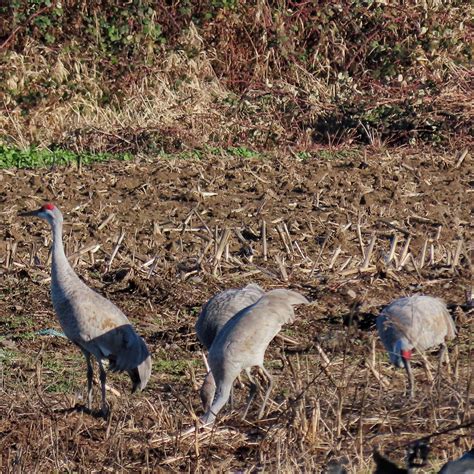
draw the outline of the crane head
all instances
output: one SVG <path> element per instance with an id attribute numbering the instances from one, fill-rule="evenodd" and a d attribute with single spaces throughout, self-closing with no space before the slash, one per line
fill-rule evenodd
<path id="1" fill-rule="evenodd" d="M 27 217 L 31 216 L 38 217 L 47 221 L 48 221 L 52 226 L 53 222 L 62 221 L 62 215 L 58 208 L 54 204 L 50 203 L 45 203 L 39 210 L 25 212 L 18 214 L 23 217 Z"/>
<path id="2" fill-rule="evenodd" d="M 406 360 L 410 360 L 412 355 L 412 351 L 410 350 L 401 350 L 401 357 Z"/>
<path id="3" fill-rule="evenodd" d="M 403 337 L 396 340 L 395 344 L 393 346 L 393 350 L 389 352 L 389 356 L 392 364 L 400 368 L 404 366 L 403 360 L 407 361 L 411 359 L 412 351 L 413 346 L 409 344 L 408 340 Z"/>

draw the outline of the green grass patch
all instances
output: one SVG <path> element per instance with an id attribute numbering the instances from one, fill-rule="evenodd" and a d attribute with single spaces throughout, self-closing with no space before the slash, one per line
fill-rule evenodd
<path id="1" fill-rule="evenodd" d="M 74 378 L 66 375 L 65 378 L 54 380 L 50 383 L 45 386 L 45 391 L 48 393 L 72 393 L 78 385 L 78 381 Z"/>
<path id="2" fill-rule="evenodd" d="M 58 353 L 53 355 L 47 354 L 43 361 L 44 390 L 49 393 L 72 393 L 75 388 L 80 386 L 82 378 L 86 377 L 86 365 L 80 353 L 62 354 Z"/>
<path id="3" fill-rule="evenodd" d="M 4 331 L 10 331 L 12 335 L 18 336 L 18 330 L 23 330 L 26 332 L 31 332 L 34 325 L 34 322 L 31 317 L 24 315 L 13 315 L 3 320 L 1 326 Z"/>
<path id="4" fill-rule="evenodd" d="M 13 361 L 17 356 L 18 355 L 16 351 L 14 350 L 0 347 L 0 364 L 7 364 Z"/>
<path id="5" fill-rule="evenodd" d="M 30 341 L 34 340 L 37 338 L 37 334 L 35 332 L 31 331 L 26 331 L 19 334 L 16 334 L 14 337 L 15 340 Z"/>
<path id="6" fill-rule="evenodd" d="M 189 315 L 195 317 L 199 316 L 200 313 L 202 309 L 202 308 L 201 304 L 200 306 L 195 306 L 191 307 L 189 311 Z"/>
<path id="7" fill-rule="evenodd" d="M 63 149 L 53 150 L 34 148 L 29 148 L 24 150 L 0 144 L 0 169 L 22 168 L 37 168 L 53 166 L 64 166 L 73 163 L 78 164 L 87 164 L 112 160 L 128 161 L 133 159 L 133 155 L 126 153 L 112 154 L 114 153 L 92 153 L 84 152 L 76 153 L 72 151 Z"/>
<path id="8" fill-rule="evenodd" d="M 247 158 L 252 158 L 261 157 L 261 154 L 253 150 L 246 147 L 228 147 L 225 151 L 232 156 L 236 157 Z"/>
<path id="9" fill-rule="evenodd" d="M 187 370 L 190 365 L 197 366 L 201 363 L 197 360 L 180 359 L 174 360 L 161 359 L 153 360 L 153 371 L 161 373 L 165 373 L 174 376 L 181 376 L 185 374 Z"/>
<path id="10" fill-rule="evenodd" d="M 35 148 L 20 149 L 0 143 L 0 169 L 29 169 L 76 164 L 89 165 L 87 164 L 104 162 L 112 160 L 129 161 L 135 157 L 130 153 L 94 153 L 85 151 L 81 152 L 75 152 L 63 149 L 52 150 Z M 210 156 L 223 156 L 247 158 L 263 157 L 260 153 L 245 147 L 232 147 L 224 148 L 206 147 L 201 149 L 188 150 L 177 153 L 169 153 L 161 152 L 157 155 L 162 159 L 195 160 L 201 160 Z"/>

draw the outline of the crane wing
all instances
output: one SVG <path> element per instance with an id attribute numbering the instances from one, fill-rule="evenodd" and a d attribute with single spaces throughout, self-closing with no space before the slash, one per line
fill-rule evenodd
<path id="1" fill-rule="evenodd" d="M 90 344 L 94 344 L 98 347 L 105 358 L 109 359 L 110 363 L 110 369 L 113 371 L 124 371 L 133 369 L 137 367 L 149 357 L 149 352 L 142 338 L 138 336 L 130 324 L 121 326 L 103 334 L 94 340 L 90 341 Z"/>
<path id="2" fill-rule="evenodd" d="M 231 318 L 241 310 L 256 302 L 265 292 L 257 285 L 253 284 L 249 284 L 245 288 L 239 289 L 230 289 L 217 294 L 204 305 L 196 323 L 196 330 L 198 338 L 205 347 L 209 349 L 216 335 Z"/>

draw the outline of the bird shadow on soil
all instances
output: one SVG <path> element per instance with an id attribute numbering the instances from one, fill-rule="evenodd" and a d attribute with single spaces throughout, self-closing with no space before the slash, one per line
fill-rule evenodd
<path id="1" fill-rule="evenodd" d="M 344 326 L 348 327 L 355 326 L 360 330 L 369 332 L 373 330 L 376 326 L 376 320 L 378 315 L 370 312 L 352 312 L 342 315 L 342 319 Z"/>
<path id="2" fill-rule="evenodd" d="M 94 418 L 107 420 L 109 415 L 110 414 L 104 414 L 103 410 L 93 410 L 82 404 L 77 404 L 72 407 L 53 410 L 53 413 L 58 414 L 84 413 L 93 417 Z"/>

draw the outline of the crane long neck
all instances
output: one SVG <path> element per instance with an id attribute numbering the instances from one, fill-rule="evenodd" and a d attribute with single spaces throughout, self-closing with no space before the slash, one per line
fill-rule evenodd
<path id="1" fill-rule="evenodd" d="M 63 261 L 67 261 L 64 250 L 62 238 L 62 222 L 54 222 L 52 226 L 53 241 L 52 252 L 53 264 L 58 263 Z"/>
<path id="2" fill-rule="evenodd" d="M 65 283 L 67 279 L 69 279 L 75 274 L 66 257 L 63 244 L 62 235 L 62 222 L 57 221 L 52 224 L 53 243 L 52 248 L 52 278 L 53 282 L 61 283 Z"/>

